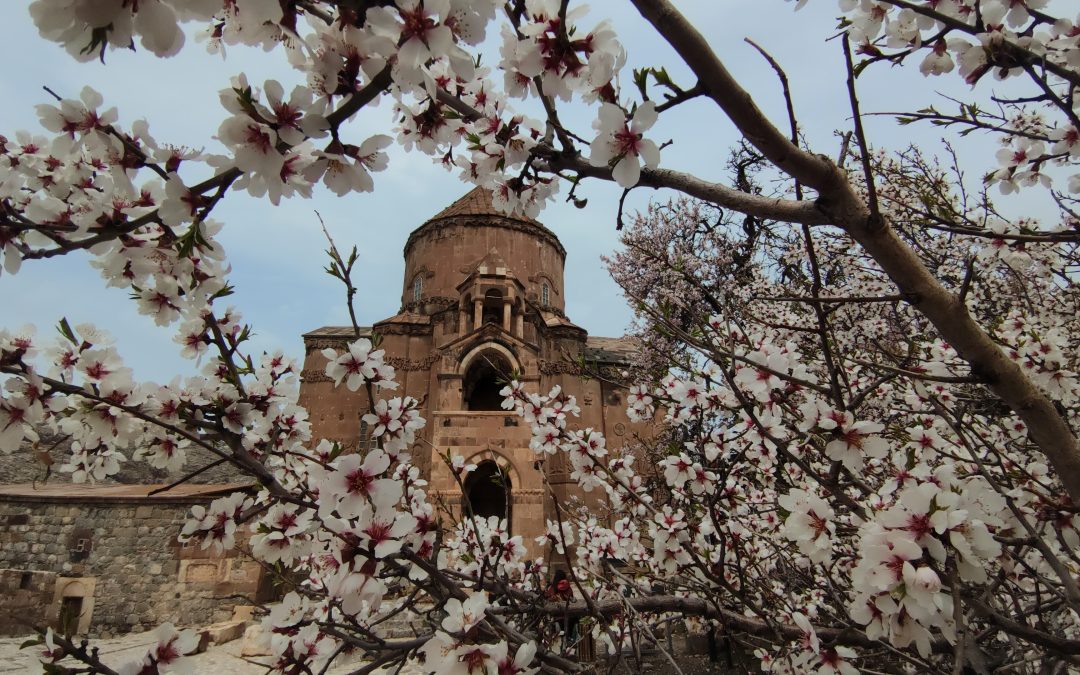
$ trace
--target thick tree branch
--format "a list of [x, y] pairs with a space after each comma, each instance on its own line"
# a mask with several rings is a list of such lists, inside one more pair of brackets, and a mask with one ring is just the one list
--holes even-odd
[[[712, 183], [686, 173], [665, 169], [651, 169], [643, 167], [637, 187], [670, 188], [720, 206], [765, 219], [813, 225], [825, 225], [832, 221], [812, 202], [778, 199], [753, 194], [717, 183]], [[541, 146], [537, 153], [541, 158], [537, 163], [537, 168], [554, 172], [571, 171], [581, 176], [613, 181], [611, 168], [594, 166], [579, 154], [562, 153], [549, 146]], [[439, 89], [438, 100], [468, 119], [476, 119], [481, 113], [445, 90]]]
[[800, 182], [822, 192], [833, 188], [844, 181], [842, 174], [828, 159], [802, 151], [782, 132], [770, 123], [760, 124], [767, 119], [753, 101], [752, 96], [740, 86], [712, 50], [707, 40], [668, 0], [631, 0], [643, 17], [650, 22], [693, 71], [706, 93], [726, 114], [750, 143], [778, 167]]
[[632, 0], [642, 14], [678, 52], [699, 78], [708, 93], [743, 133], [767, 158], [793, 178], [819, 191], [818, 206], [869, 253], [902, 293], [933, 323], [944, 338], [988, 385], [1025, 423], [1032, 439], [1050, 461], [1073, 501], [1080, 504], [1080, 442], [1047, 395], [1042, 392], [973, 319], [963, 302], [930, 273], [914, 251], [899, 238], [886, 219], [874, 219], [869, 208], [838, 167], [825, 158], [803, 152], [778, 130], [753, 103], [749, 93], [730, 76], [701, 34], [666, 0]]
[[[764, 219], [812, 225], [822, 225], [830, 223], [830, 218], [811, 201], [799, 201], [774, 198], [751, 194], [717, 183], [706, 181], [686, 173], [667, 169], [654, 169], [642, 168], [640, 182], [634, 187], [669, 188], [720, 206]], [[612, 180], [611, 169], [604, 167], [596, 167], [580, 156], [569, 157], [554, 156], [548, 158], [542, 167], [553, 171], [570, 170], [584, 177]]]
[[327, 116], [327, 122], [335, 129], [366, 105], [375, 99], [385, 91], [391, 83], [391, 68], [388, 64], [361, 90], [353, 94], [335, 110]]

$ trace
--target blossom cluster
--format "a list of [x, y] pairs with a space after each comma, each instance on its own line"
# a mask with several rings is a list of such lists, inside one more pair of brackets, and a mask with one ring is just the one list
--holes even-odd
[[[928, 108], [901, 119], [989, 132], [1001, 141], [986, 182], [1005, 194], [1050, 187], [1060, 221], [1003, 217], [993, 202], [913, 149], [892, 157], [859, 144], [859, 165], [834, 167], [892, 241], [902, 242], [927, 293], [898, 293], [896, 268], [832, 223], [829, 199], [802, 199], [806, 181], [774, 181], [817, 210], [803, 229], [763, 220], [758, 174], [766, 155], [783, 170], [799, 146], [778, 154], [758, 135], [752, 155], [732, 158], [741, 194], [754, 204], [741, 222], [700, 203], [653, 207], [631, 226], [611, 271], [639, 308], [643, 354], [626, 391], [634, 442], [613, 443], [596, 427], [577, 428], [578, 402], [557, 385], [544, 394], [517, 380], [503, 390], [504, 409], [528, 423], [538, 467], [566, 469], [580, 500], [553, 504], [543, 537], [526, 543], [502, 519], [473, 517], [433, 494], [409, 451], [425, 429], [421, 402], [409, 396], [378, 398], [398, 385], [378, 342], [362, 337], [324, 355], [329, 380], [368, 397], [358, 449], [313, 436], [307, 412], [297, 404], [298, 368], [282, 354], [248, 355], [249, 328], [238, 311], [221, 303], [231, 292], [215, 207], [233, 189], [270, 201], [311, 196], [319, 183], [338, 196], [373, 190], [394, 141], [493, 191], [496, 207], [535, 216], [566, 178], [608, 177], [622, 188], [662, 184], [659, 145], [649, 136], [661, 113], [718, 85], [680, 89], [660, 70], [635, 72], [640, 101], [619, 86], [627, 55], [608, 22], [588, 23], [584, 6], [552, 0], [403, 0], [369, 3], [148, 0], [136, 3], [35, 0], [29, 9], [41, 34], [84, 61], [134, 46], [167, 57], [185, 47], [184, 22], [197, 22], [209, 51], [242, 44], [280, 50], [305, 83], [289, 90], [272, 78], [257, 86], [238, 73], [221, 92], [220, 155], [159, 142], [143, 120], [126, 125], [92, 88], [37, 108], [43, 134], [0, 136], [0, 258], [8, 276], [27, 262], [84, 249], [108, 286], [129, 292], [140, 312], [172, 331], [181, 354], [202, 364], [199, 374], [164, 385], [135, 382], [106, 330], [60, 321], [58, 340], [42, 341], [33, 329], [0, 330], [0, 448], [37, 447], [43, 430], [71, 439], [61, 469], [77, 481], [107, 481], [130, 457], [176, 473], [198, 452], [253, 476], [260, 487], [193, 508], [180, 536], [207, 550], [247, 549], [291, 589], [263, 620], [276, 672], [317, 672], [348, 647], [441, 673], [523, 673], [567, 666], [549, 607], [590, 611], [591, 634], [617, 655], [666, 619], [664, 609], [637, 611], [656, 599], [723, 619], [766, 671], [848, 673], [885, 653], [891, 670], [983, 669], [981, 636], [1022, 669], [1033, 645], [1061, 667], [1078, 647], [1080, 514], [1060, 487], [1069, 478], [1022, 415], [1042, 401], [1065, 427], [1080, 425], [1076, 210], [1080, 133], [1073, 91], [1080, 80], [1080, 20], [1051, 17], [1049, 0], [840, 0], [844, 32], [866, 67], [919, 55], [923, 74], [1032, 81], [1035, 95], [1003, 101], [994, 113], [966, 103], [957, 116]], [[194, 637], [163, 625], [152, 648], [122, 672], [183, 667]], [[1023, 406], [1004, 407], [1002, 379], [973, 366], [983, 338], [1026, 387]], [[421, 638], [396, 643], [380, 633], [386, 621], [409, 610], [413, 592], [432, 605]], [[398, 120], [392, 133], [350, 137], [358, 113], [386, 93]], [[555, 107], [577, 101], [594, 108], [591, 141], [565, 126]], [[477, 56], [497, 16], [499, 59], [491, 69]], [[952, 345], [939, 330], [951, 319], [980, 325]], [[42, 661], [79, 655], [48, 632]], [[920, 304], [947, 294], [951, 318], [921, 312]], [[650, 76], [674, 93], [663, 102], [649, 97]], [[683, 176], [670, 186], [709, 192], [703, 181]], [[476, 468], [446, 456], [455, 477]], [[550, 583], [555, 565], [570, 578]], [[521, 113], [533, 103], [545, 119]]]

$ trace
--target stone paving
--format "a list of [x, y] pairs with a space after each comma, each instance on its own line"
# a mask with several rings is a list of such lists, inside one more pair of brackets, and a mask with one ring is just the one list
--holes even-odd
[[[240, 652], [243, 640], [237, 639], [221, 645], [212, 645], [205, 652], [191, 656], [195, 673], [211, 675], [253, 675], [267, 672], [267, 667], [258, 661], [265, 661], [269, 657], [241, 657]], [[152, 632], [144, 632], [111, 639], [95, 640], [93, 644], [99, 646], [99, 658], [108, 665], [115, 668], [126, 662], [140, 657], [153, 643]], [[0, 638], [0, 675], [19, 675], [43, 672], [37, 658], [37, 647], [19, 650], [19, 644], [30, 638], [26, 637], [12, 638]], [[361, 667], [363, 662], [356, 658], [340, 657], [327, 675], [344, 675]], [[400, 671], [401, 675], [420, 675], [423, 671], [417, 666], [411, 664]]]
[[[722, 653], [719, 661], [712, 661], [705, 655], [678, 656], [679, 670], [672, 668], [667, 661], [654, 655], [640, 672], [644, 675], [715, 675], [734, 675], [738, 673], [754, 672], [759, 669], [742, 654]], [[221, 645], [212, 645], [205, 652], [191, 656], [195, 675], [252, 675], [266, 673], [267, 667], [258, 662], [269, 657], [240, 657], [243, 640], [237, 639]], [[138, 657], [153, 643], [152, 633], [146, 632], [115, 638], [95, 641], [102, 661], [114, 668]], [[43, 672], [36, 658], [36, 648], [19, 651], [19, 645], [28, 638], [0, 638], [0, 675], [18, 675]], [[327, 675], [345, 675], [363, 666], [364, 662], [356, 657], [340, 657]], [[417, 664], [411, 663], [401, 670], [377, 671], [387, 675], [424, 675], [424, 670]], [[610, 672], [611, 663], [607, 661], [599, 672]], [[623, 667], [615, 672], [628, 672]]]

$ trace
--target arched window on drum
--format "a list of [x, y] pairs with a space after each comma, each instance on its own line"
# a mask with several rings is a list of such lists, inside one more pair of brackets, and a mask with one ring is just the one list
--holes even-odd
[[419, 302], [421, 299], [423, 291], [423, 279], [422, 275], [417, 275], [414, 280], [413, 285], [413, 302]]

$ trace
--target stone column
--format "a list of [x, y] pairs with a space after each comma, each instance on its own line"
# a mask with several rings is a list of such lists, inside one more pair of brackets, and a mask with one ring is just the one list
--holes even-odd
[[523, 312], [519, 312], [516, 317], [515, 336], [523, 340], [524, 340], [523, 321]]
[[508, 334], [511, 330], [511, 317], [512, 307], [510, 298], [505, 298], [503, 306], [503, 314], [502, 327]]
[[478, 297], [479, 298], [474, 299], [474, 322], [473, 329], [479, 329], [483, 324], [483, 299]]
[[468, 312], [464, 301], [459, 302], [459, 324], [458, 331], [459, 335], [464, 334], [468, 331], [467, 323], [468, 321]]

